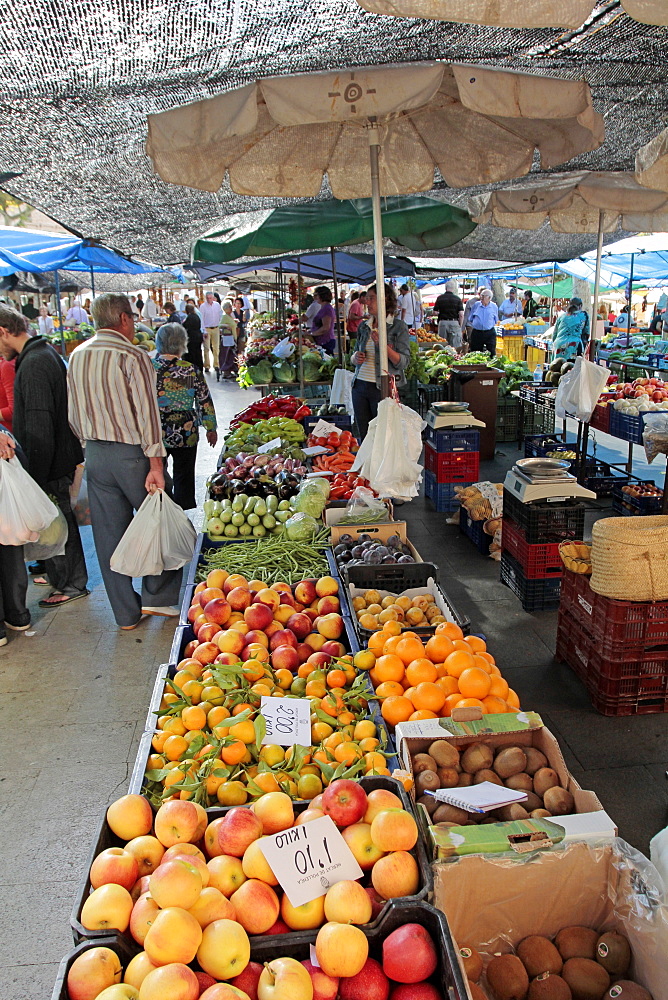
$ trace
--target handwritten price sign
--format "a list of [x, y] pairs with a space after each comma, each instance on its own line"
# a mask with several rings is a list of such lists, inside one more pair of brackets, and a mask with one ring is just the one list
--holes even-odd
[[296, 907], [324, 895], [333, 884], [345, 880], [358, 880], [364, 873], [329, 815], [318, 819], [264, 838], [260, 842], [260, 848], [292, 905]]
[[276, 698], [262, 695], [260, 711], [265, 720], [266, 726], [266, 734], [261, 743], [284, 746], [291, 746], [296, 744], [306, 747], [311, 745], [310, 703], [308, 699], [284, 698]]

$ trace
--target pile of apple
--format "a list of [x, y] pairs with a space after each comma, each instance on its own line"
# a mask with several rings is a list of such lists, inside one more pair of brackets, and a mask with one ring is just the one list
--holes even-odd
[[636, 415], [643, 412], [668, 409], [668, 383], [656, 377], [636, 379], [632, 382], [628, 383], [609, 382], [605, 393], [600, 398], [598, 402], [613, 401], [614, 409], [619, 410], [628, 415]]
[[[336, 780], [297, 817], [290, 797], [281, 792], [264, 794], [251, 807], [236, 807], [209, 823], [205, 809], [188, 800], [170, 799], [154, 814], [146, 798], [128, 794], [110, 806], [106, 815], [110, 829], [126, 846], [105, 849], [94, 859], [89, 877], [92, 890], [83, 905], [79, 921], [87, 931], [127, 932], [144, 950], [132, 960], [125, 974], [125, 982], [141, 990], [140, 997], [181, 1000], [183, 995], [166, 991], [164, 971], [149, 981], [163, 983], [163, 993], [152, 993], [142, 983], [156, 970], [196, 962], [213, 981], [233, 979], [242, 973], [250, 958], [250, 935], [272, 935], [320, 928], [318, 939], [323, 955], [322, 968], [350, 970], [349, 955], [363, 956], [357, 969], [335, 973], [349, 977], [359, 973], [367, 957], [367, 938], [358, 927], [374, 920], [389, 899], [415, 895], [420, 887], [420, 871], [411, 851], [418, 839], [417, 823], [395, 794], [382, 788], [367, 793], [356, 781]], [[340, 881], [329, 888], [325, 894], [299, 907], [292, 906], [261, 851], [262, 837], [329, 815], [372, 884], [365, 887], [358, 881]], [[68, 980], [71, 1000], [87, 1000], [88, 994], [78, 992]], [[326, 960], [330, 952], [338, 964]]]

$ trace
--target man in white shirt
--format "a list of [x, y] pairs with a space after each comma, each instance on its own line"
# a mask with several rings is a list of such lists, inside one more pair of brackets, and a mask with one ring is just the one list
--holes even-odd
[[[213, 292], [206, 292], [205, 300], [200, 307], [200, 315], [204, 330], [203, 345], [203, 355], [205, 371], [209, 371], [210, 367], [214, 368], [217, 374], [219, 373], [220, 329], [220, 324], [222, 316], [222, 309], [220, 303], [215, 300]], [[209, 365], [209, 357], [210, 353], [213, 358]]]
[[89, 322], [89, 318], [86, 312], [81, 305], [80, 299], [76, 298], [74, 304], [67, 312], [65, 320], [65, 325], [70, 326], [74, 326]]
[[46, 337], [53, 333], [54, 329], [54, 324], [52, 319], [49, 315], [48, 310], [46, 306], [41, 306], [39, 310], [38, 327], [40, 335]]
[[510, 318], [523, 316], [523, 307], [521, 303], [517, 298], [516, 288], [511, 287], [508, 296], [499, 308], [499, 319], [503, 321]]
[[400, 289], [400, 294], [398, 298], [399, 317], [410, 328], [414, 328], [419, 306], [417, 294], [409, 289], [408, 284], [403, 284]]
[[149, 323], [158, 316], [158, 307], [154, 299], [150, 296], [148, 296], [144, 307], [143, 314]]

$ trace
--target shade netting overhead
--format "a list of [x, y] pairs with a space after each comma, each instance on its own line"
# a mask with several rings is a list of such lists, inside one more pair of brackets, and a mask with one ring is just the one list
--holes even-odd
[[17, 272], [41, 273], [47, 271], [62, 269], [100, 273], [139, 274], [159, 272], [162, 268], [149, 263], [135, 261], [108, 248], [73, 235], [49, 233], [20, 228], [0, 226], [0, 274], [6, 275]]
[[[375, 280], [375, 262], [372, 254], [352, 254], [341, 251], [335, 251], [333, 264], [331, 253], [309, 253], [304, 255], [244, 260], [235, 263], [221, 264], [193, 263], [190, 267], [202, 282], [230, 279], [243, 276], [252, 276], [255, 272], [280, 271], [292, 275], [301, 274], [304, 279], [330, 280], [336, 275], [339, 280], [352, 283], [367, 284]], [[384, 255], [384, 272], [387, 277], [408, 276], [415, 274], [415, 265], [407, 258]]]

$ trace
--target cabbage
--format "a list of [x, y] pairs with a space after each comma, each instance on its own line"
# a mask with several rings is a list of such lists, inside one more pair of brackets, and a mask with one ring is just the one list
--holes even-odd
[[313, 487], [317, 488], [318, 490], [327, 501], [330, 495], [330, 484], [328, 479], [324, 477], [315, 477], [306, 480], [300, 488], [300, 492], [302, 492]]
[[265, 359], [256, 364], [248, 367], [247, 372], [250, 379], [253, 384], [270, 384], [273, 380], [273, 370], [269, 361]]
[[286, 383], [294, 382], [296, 378], [295, 368], [285, 360], [272, 365], [275, 381]]
[[326, 504], [326, 500], [318, 490], [299, 492], [293, 501], [293, 506], [296, 511], [308, 514], [315, 518], [319, 518]]
[[290, 517], [285, 523], [285, 527], [287, 534], [289, 540], [298, 541], [308, 541], [312, 539], [319, 530], [320, 526], [315, 518], [304, 512], [299, 512]]
[[321, 359], [319, 358], [317, 362], [304, 359], [303, 366], [304, 380], [307, 382], [316, 382], [320, 380]]

